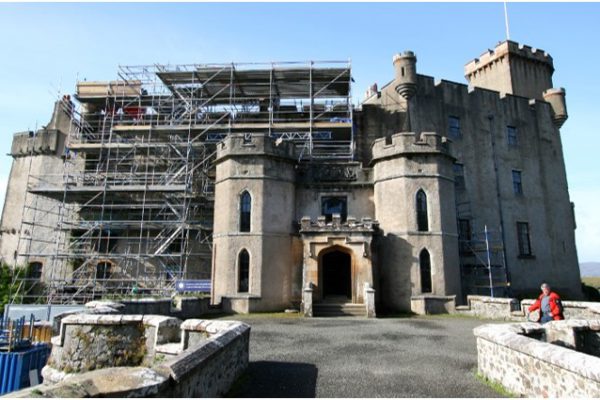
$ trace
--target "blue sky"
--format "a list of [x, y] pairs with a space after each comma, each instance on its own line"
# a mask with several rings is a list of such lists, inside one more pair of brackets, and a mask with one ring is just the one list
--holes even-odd
[[[361, 100], [365, 89], [373, 82], [384, 84], [393, 77], [392, 58], [394, 53], [410, 49], [417, 53], [419, 73], [464, 83], [463, 65], [506, 38], [503, 3], [368, 3], [186, 3], [14, 4], [0, 3], [0, 154], [0, 187], [5, 188], [12, 160], [8, 155], [13, 132], [33, 129], [48, 122], [54, 101], [60, 93], [74, 93], [76, 79], [107, 80], [117, 78], [117, 66], [159, 63], [203, 63], [236, 61], [351, 60], [355, 82], [353, 89], [355, 102]], [[600, 3], [508, 3], [511, 39], [549, 52], [555, 61], [554, 87], [566, 87], [569, 117], [561, 131], [571, 198], [576, 204], [577, 242], [580, 261], [600, 261], [600, 210], [596, 204], [600, 199], [600, 146], [598, 89], [600, 84], [598, 43], [600, 39]], [[0, 198], [3, 205], [4, 189]]]

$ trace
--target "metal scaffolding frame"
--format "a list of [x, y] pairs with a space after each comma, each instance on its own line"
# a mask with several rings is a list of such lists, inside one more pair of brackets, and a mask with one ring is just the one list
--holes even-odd
[[[310, 62], [120, 66], [117, 80], [109, 82], [77, 82], [76, 103], [60, 103], [73, 118], [64, 153], [63, 171], [59, 174], [48, 173], [28, 176], [28, 190], [22, 227], [28, 227], [27, 243], [19, 246], [19, 258], [27, 260], [43, 260], [43, 277], [34, 277], [35, 285], [20, 284], [22, 297], [51, 304], [80, 303], [110, 295], [137, 293], [166, 296], [174, 292], [176, 281], [182, 279], [210, 279], [216, 144], [231, 133], [262, 134], [295, 143], [299, 161], [350, 160], [354, 157], [354, 144], [350, 63], [333, 61]], [[48, 226], [42, 213], [52, 213], [56, 226]], [[56, 201], [38, 204], [40, 197]], [[48, 237], [48, 228], [54, 233]]]

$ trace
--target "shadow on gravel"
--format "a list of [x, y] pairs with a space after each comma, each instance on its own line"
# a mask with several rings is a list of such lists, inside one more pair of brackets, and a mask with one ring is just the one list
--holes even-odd
[[316, 397], [316, 385], [318, 370], [314, 364], [267, 361], [261, 361], [257, 362], [250, 362], [246, 371], [233, 386], [226, 397], [250, 398], [287, 398], [292, 397], [297, 398]]

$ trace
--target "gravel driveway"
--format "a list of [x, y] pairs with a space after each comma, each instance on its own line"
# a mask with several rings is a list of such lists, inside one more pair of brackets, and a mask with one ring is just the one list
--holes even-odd
[[449, 317], [427, 317], [368, 319], [343, 317], [331, 318], [270, 318], [262, 316], [235, 316], [251, 326], [250, 365], [243, 377], [235, 384], [228, 395], [234, 397], [499, 397], [499, 394], [475, 378], [477, 360], [475, 339], [472, 333], [474, 327], [486, 323], [473, 319]]

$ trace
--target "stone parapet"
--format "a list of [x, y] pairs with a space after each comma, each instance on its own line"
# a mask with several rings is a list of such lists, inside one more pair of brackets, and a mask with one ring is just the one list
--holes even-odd
[[306, 216], [301, 219], [300, 232], [303, 233], [339, 232], [349, 233], [353, 232], [362, 233], [372, 233], [378, 230], [379, 222], [369, 217], [364, 217], [360, 220], [350, 216], [343, 223], [339, 214], [334, 214], [331, 222], [327, 222], [325, 216], [321, 216], [317, 218], [317, 221], [312, 221], [311, 218]]
[[543, 50], [534, 48], [512, 41], [508, 40], [498, 44], [493, 50], [489, 50], [465, 65], [464, 69], [466, 77], [468, 76], [492, 63], [498, 59], [509, 55], [535, 61], [546, 64], [554, 71], [553, 60], [549, 54]]
[[241, 134], [230, 134], [221, 142], [217, 146], [216, 162], [234, 156], [257, 156], [259, 155], [292, 160], [293, 161], [297, 159], [294, 150], [293, 144], [289, 142], [278, 140], [262, 134], [255, 134], [251, 135]]
[[492, 381], [501, 384], [508, 390], [518, 395], [528, 397], [600, 397], [600, 360], [593, 344], [600, 338], [600, 320], [588, 321], [573, 321], [553, 321], [544, 325], [533, 323], [483, 325], [474, 329], [474, 334], [477, 339], [478, 363], [478, 372]]
[[381, 138], [374, 141], [372, 149], [373, 163], [380, 160], [399, 156], [436, 154], [454, 158], [451, 152], [451, 141], [446, 137], [433, 132], [423, 132], [419, 134], [412, 132], [405, 132], [395, 134], [391, 136], [391, 143], [388, 142], [387, 138]]

